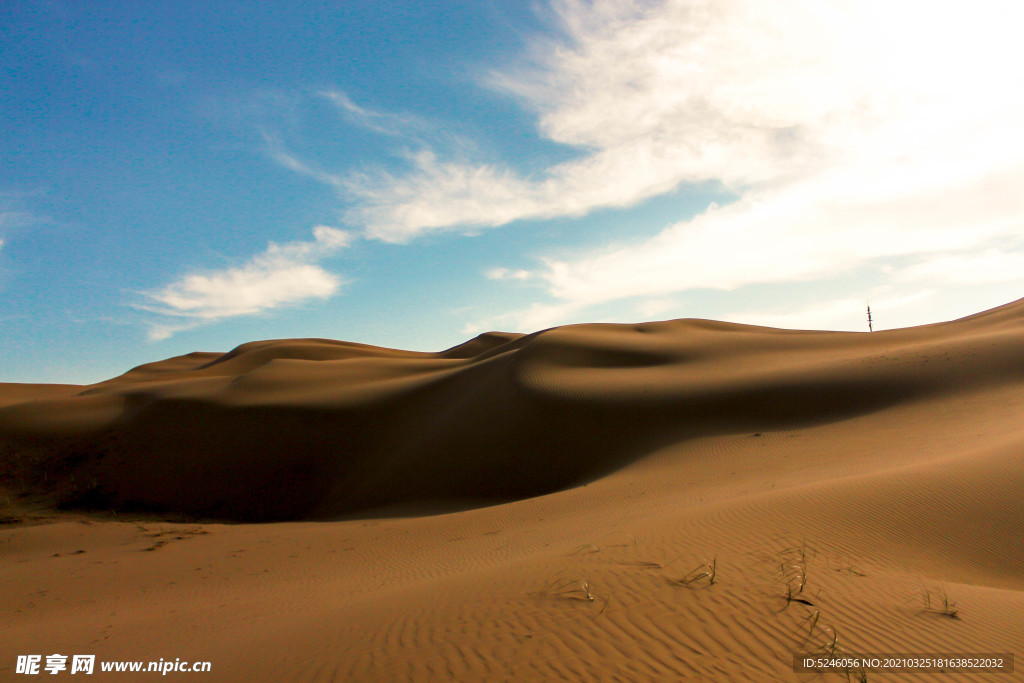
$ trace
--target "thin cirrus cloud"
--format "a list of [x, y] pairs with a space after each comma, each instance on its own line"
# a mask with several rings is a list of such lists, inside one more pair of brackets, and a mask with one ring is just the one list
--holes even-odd
[[407, 135], [411, 129], [424, 128], [424, 123], [417, 118], [409, 115], [381, 112], [357, 105], [345, 92], [335, 89], [319, 91], [318, 95], [332, 104], [355, 123], [371, 131], [386, 135]]
[[485, 85], [510, 96], [537, 115], [539, 132], [548, 140], [579, 149], [580, 157], [526, 177], [500, 164], [470, 164], [440, 159], [429, 149], [413, 157], [412, 167], [405, 175], [370, 174], [348, 179], [344, 188], [355, 202], [347, 217], [377, 239], [403, 243], [423, 233], [466, 226], [499, 226], [521, 219], [582, 215], [599, 207], [626, 207], [692, 182], [717, 181], [736, 191], [789, 183], [857, 158], [893, 157], [941, 137], [952, 126], [978, 122], [978, 114], [992, 115], [996, 124], [1013, 121], [1004, 104], [1019, 105], [1020, 96], [992, 67], [1013, 64], [1011, 22], [1001, 15], [995, 28], [988, 23], [999, 9], [1021, 14], [1008, 3], [983, 3], [965, 18], [960, 11], [905, 2], [811, 2], [804, 0], [671, 0], [654, 5], [628, 2], [564, 0], [552, 6], [560, 37], [534, 43], [530, 58], [519, 65], [492, 73]]
[[20, 197], [15, 193], [10, 194], [0, 191], [0, 253], [4, 248], [6, 243], [3, 234], [9, 231], [15, 231], [32, 225], [41, 221], [41, 217], [20, 208]]
[[[1024, 79], [1016, 65], [1024, 61], [1024, 48], [1013, 33], [1024, 14], [1017, 4], [993, 1], [975, 3], [968, 14], [953, 6], [885, 1], [831, 2], [721, 0], [713, 2], [666, 2], [653, 6], [565, 1], [556, 5], [565, 36], [560, 42], [539, 48], [530, 67], [494, 76], [493, 85], [514, 94], [539, 113], [540, 129], [550, 139], [590, 150], [584, 158], [549, 169], [547, 180], [533, 186], [534, 208], [520, 201], [522, 216], [577, 213], [604, 205], [628, 205], [688, 182], [717, 180], [741, 197], [733, 205], [717, 207], [632, 244], [582, 249], [570, 257], [549, 257], [519, 279], [543, 284], [550, 300], [474, 323], [471, 329], [508, 325], [532, 329], [557, 324], [593, 305], [630, 297], [650, 298], [699, 289], [733, 290], [748, 284], [819, 281], [870, 265], [912, 260], [914, 265], [891, 275], [896, 282], [926, 284], [1004, 280], [1024, 256], [1024, 201], [1018, 189], [1024, 182], [1024, 137], [1017, 132], [1024, 117]], [[405, 200], [411, 183], [427, 183], [422, 174], [396, 184], [393, 203], [373, 202], [371, 230], [388, 225], [406, 235], [430, 228], [402, 218], [440, 210], [443, 202], [434, 195]], [[500, 267], [488, 276], [504, 278]]]
[[[516, 271], [516, 279], [541, 283], [552, 300], [475, 322], [467, 330], [512, 326], [521, 329], [539, 329], [559, 324], [592, 306], [621, 299], [654, 300], [674, 293], [710, 289], [729, 291], [751, 284], [824, 281], [874, 264], [891, 269], [887, 279], [909, 292], [915, 287], [1019, 281], [1024, 255], [1024, 246], [1018, 238], [1024, 225], [1024, 201], [1012, 188], [1024, 181], [1024, 172], [1010, 173], [997, 179], [986, 177], [971, 182], [958, 182], [878, 195], [869, 187], [858, 188], [858, 171], [842, 169], [817, 179], [768, 192], [755, 193], [725, 207], [712, 207], [696, 218], [670, 226], [652, 238], [629, 245], [593, 249], [569, 259], [546, 258], [535, 271]], [[754, 311], [748, 319], [764, 324], [778, 316]], [[498, 267], [486, 273], [493, 279], [511, 279]], [[803, 324], [827, 322], [816, 310]], [[890, 263], [910, 260], [909, 264], [894, 268]], [[891, 308], [907, 294], [895, 295]], [[919, 169], [907, 168], [908, 178]]]
[[336, 293], [343, 283], [342, 278], [316, 265], [318, 261], [350, 245], [352, 238], [350, 233], [327, 226], [318, 226], [313, 229], [313, 240], [269, 245], [266, 250], [239, 266], [210, 272], [189, 274], [158, 290], [143, 293], [150, 303], [135, 305], [140, 309], [174, 318], [173, 322], [161, 321], [151, 326], [149, 337], [155, 341], [165, 339], [178, 332], [205, 323], [238, 316], [249, 315], [310, 300], [327, 298]]
[[1024, 270], [1024, 247], [1018, 244], [1015, 250], [1004, 245], [998, 249], [993, 248], [975, 252], [961, 253], [937, 254], [932, 258], [904, 269], [899, 275], [902, 280], [926, 282], [930, 280], [938, 280], [964, 285], [973, 285], [1019, 281]]
[[[583, 215], [602, 207], [629, 207], [691, 184], [717, 182], [739, 199], [668, 227], [653, 237], [542, 257], [532, 270], [493, 264], [486, 276], [547, 290], [544, 301], [469, 324], [467, 330], [512, 326], [530, 330], [564, 322], [595, 305], [633, 297], [661, 309], [673, 294], [703, 289], [734, 290], [750, 284], [820, 281], [873, 266], [892, 270], [891, 281], [907, 286], [893, 300], [957, 281], [943, 267], [956, 264], [959, 282], [990, 281], [993, 264], [1004, 274], [1022, 258], [1024, 139], [1017, 131], [1024, 114], [1024, 44], [1016, 36], [1024, 8], [1006, 0], [978, 0], [967, 13], [955, 5], [899, 0], [672, 0], [648, 3], [608, 0], [554, 0], [549, 9], [555, 32], [535, 40], [523, 60], [490, 73], [481, 85], [510, 97], [536, 116], [539, 136], [577, 152], [571, 160], [526, 173], [501, 162], [472, 163], [418, 138], [405, 172], [326, 173], [277, 147], [270, 150], [279, 163], [333, 187], [350, 201], [344, 218], [372, 239], [403, 244], [431, 232], [497, 227], [521, 220]], [[401, 135], [402, 118], [364, 109], [338, 91], [327, 98], [364, 127]]]

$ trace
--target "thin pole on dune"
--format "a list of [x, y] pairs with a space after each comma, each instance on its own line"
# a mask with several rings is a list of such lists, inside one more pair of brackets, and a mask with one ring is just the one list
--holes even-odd
[[873, 332], [873, 321], [870, 306], [868, 303], [867, 308], [867, 319], [869, 330], [869, 332]]

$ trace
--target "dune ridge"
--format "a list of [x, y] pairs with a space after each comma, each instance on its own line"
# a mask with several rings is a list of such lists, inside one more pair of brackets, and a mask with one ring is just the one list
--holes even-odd
[[410, 352], [321, 339], [252, 342], [224, 354], [195, 353], [137, 367], [121, 376], [71, 393], [69, 389], [9, 387], [0, 414], [0, 437], [6, 449], [5, 485], [15, 478], [30, 490], [56, 496], [58, 505], [99, 509], [149, 510], [236, 521], [322, 519], [373, 508], [424, 501], [507, 501], [545, 494], [596, 479], [667, 445], [710, 435], [760, 431], [828, 423], [935, 396], [1020, 383], [1024, 376], [1019, 342], [1024, 304], [1017, 302], [993, 311], [945, 324], [868, 334], [787, 331], [698, 320], [681, 320], [633, 325], [594, 324], [566, 326], [527, 335], [490, 333], [440, 353]]

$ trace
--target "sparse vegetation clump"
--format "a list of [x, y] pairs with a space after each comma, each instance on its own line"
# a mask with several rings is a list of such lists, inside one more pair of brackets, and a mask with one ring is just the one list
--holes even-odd
[[590, 581], [585, 578], [565, 580], [562, 576], [558, 576], [542, 589], [531, 594], [538, 597], [542, 597], [592, 603], [598, 601], [602, 602], [602, 608], [598, 614], [603, 613], [610, 599], [610, 594], [606, 595], [592, 593]]
[[[833, 626], [821, 624], [821, 613], [816, 609], [797, 625], [799, 629], [807, 625], [807, 633], [804, 637], [803, 644], [814, 641], [816, 637], [824, 636], [824, 639], [809, 653], [826, 655], [830, 658], [843, 658], [848, 656], [849, 652], [841, 645], [837, 629]], [[866, 668], [862, 667], [851, 667], [843, 670], [847, 680], [855, 680], [860, 683], [864, 683], [868, 680]]]
[[810, 600], [803, 596], [804, 591], [807, 585], [808, 575], [808, 549], [805, 543], [804, 545], [787, 548], [777, 553], [780, 577], [785, 587], [785, 598], [787, 606], [793, 603], [798, 603], [809, 606], [815, 606]]
[[705, 581], [707, 587], [715, 584], [717, 577], [717, 558], [713, 558], [711, 562], [705, 562], [698, 566], [687, 574], [677, 579], [669, 579], [670, 583], [677, 585], [689, 586], [693, 586]]
[[933, 593], [927, 589], [923, 589], [923, 596], [925, 607], [923, 611], [947, 617], [951, 619], [960, 619], [957, 603], [949, 598], [947, 591], [943, 588], [941, 592], [941, 597], [937, 594], [933, 596]]

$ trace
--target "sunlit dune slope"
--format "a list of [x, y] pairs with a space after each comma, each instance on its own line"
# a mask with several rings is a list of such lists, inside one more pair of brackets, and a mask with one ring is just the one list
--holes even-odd
[[681, 320], [633, 325], [595, 324], [565, 326], [527, 335], [490, 333], [440, 353], [418, 353], [319, 339], [253, 342], [225, 354], [195, 353], [141, 366], [119, 377], [88, 387], [0, 385], [0, 484], [34, 492], [62, 505], [109, 510], [149, 510], [231, 520], [317, 519], [393, 505], [429, 501], [468, 505], [536, 496], [597, 478], [666, 446], [709, 435], [766, 431], [823, 424], [941, 395], [1024, 382], [1024, 300], [950, 323], [868, 334], [792, 331], [697, 320]]

